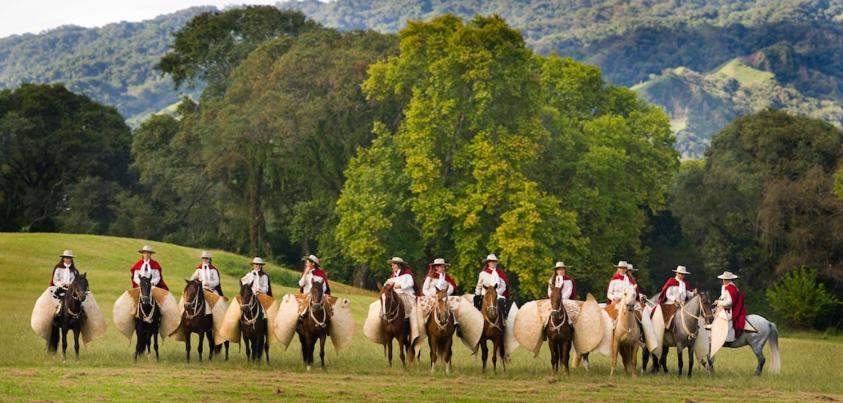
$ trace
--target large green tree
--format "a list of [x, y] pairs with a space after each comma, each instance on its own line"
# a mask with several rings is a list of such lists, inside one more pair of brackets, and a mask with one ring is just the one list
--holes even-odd
[[[107, 192], [91, 195], [90, 190], [112, 189], [127, 180], [127, 167], [130, 161], [129, 145], [131, 141], [129, 129], [116, 109], [99, 104], [85, 96], [72, 93], [60, 85], [34, 85], [26, 84], [15, 90], [0, 91], [0, 231], [55, 231], [61, 229], [80, 232], [103, 232], [107, 226], [114, 203], [114, 194]], [[56, 219], [63, 214], [68, 218], [63, 221]]]
[[396, 130], [378, 126], [376, 143], [358, 155], [347, 172], [348, 180], [337, 207], [340, 218], [337, 236], [355, 262], [383, 267], [383, 259], [397, 251], [416, 261], [444, 255], [454, 261], [453, 271], [464, 284], [472, 281], [482, 256], [495, 251], [511, 272], [524, 297], [540, 295], [554, 257], [583, 264], [583, 278], [599, 278], [610, 259], [623, 252], [643, 257], [639, 237], [645, 223], [644, 209], [660, 210], [664, 204], [664, 191], [677, 162], [666, 117], [656, 109], [645, 106], [629, 91], [606, 86], [597, 70], [566, 59], [538, 57], [526, 48], [522, 37], [498, 17], [478, 17], [466, 24], [451, 15], [423, 23], [411, 22], [401, 33], [400, 55], [373, 65], [364, 87], [371, 100], [402, 105], [405, 116]]

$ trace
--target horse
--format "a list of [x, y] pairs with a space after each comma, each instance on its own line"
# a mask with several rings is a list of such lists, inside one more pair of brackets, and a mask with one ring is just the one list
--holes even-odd
[[448, 301], [447, 288], [443, 290], [437, 290], [435, 303], [426, 323], [426, 328], [430, 350], [431, 368], [430, 370], [432, 374], [435, 369], [435, 365], [438, 359], [444, 361], [446, 374], [450, 374], [451, 364], [453, 336], [455, 331], [455, 318], [453, 313], [450, 309]]
[[324, 354], [324, 347], [329, 325], [330, 319], [328, 312], [325, 306], [324, 292], [321, 282], [315, 282], [311, 280], [310, 297], [308, 301], [308, 306], [303, 313], [303, 318], [297, 328], [297, 331], [302, 348], [302, 357], [308, 371], [310, 370], [314, 360], [314, 354], [317, 338], [320, 344], [320, 353], [321, 367], [325, 369]]
[[683, 362], [682, 353], [687, 348], [689, 365], [687, 374], [688, 378], [692, 377], [696, 339], [699, 333], [699, 327], [705, 323], [705, 316], [709, 310], [707, 294], [694, 293], [692, 297], [686, 302], [681, 302], [673, 318], [671, 327], [666, 332], [664, 336], [664, 343], [660, 360], [654, 357], [654, 364], [653, 373], [658, 372], [659, 363], [665, 374], [667, 371], [666, 359], [669, 351], [669, 347], [677, 347], [678, 377], [683, 375]]
[[637, 357], [637, 351], [641, 338], [641, 331], [635, 315], [635, 308], [636, 304], [635, 297], [636, 294], [634, 288], [628, 286], [624, 291], [621, 301], [621, 306], [618, 312], [617, 323], [614, 329], [612, 341], [612, 349], [611, 354], [612, 364], [610, 375], [614, 375], [615, 368], [617, 363], [617, 356], [620, 352], [626, 372], [632, 375], [636, 375]]
[[409, 321], [405, 319], [405, 312], [404, 305], [399, 295], [392, 286], [376, 283], [380, 291], [381, 311], [381, 325], [382, 331], [385, 337], [384, 352], [388, 358], [389, 366], [392, 367], [393, 347], [392, 343], [393, 339], [397, 340], [402, 363], [406, 369], [408, 364], [407, 359], [411, 365], [414, 357], [414, 348], [410, 339], [411, 335], [411, 330]]
[[[190, 362], [191, 338], [191, 333], [197, 333], [199, 336], [199, 343], [197, 348], [200, 362], [202, 361], [202, 357], [204, 337], [207, 335], [209, 347], [209, 360], [213, 359], [214, 354], [220, 352], [220, 347], [215, 346], [215, 341], [213, 318], [211, 314], [205, 314], [205, 307], [206, 303], [204, 295], [204, 290], [199, 280], [186, 280], [186, 285], [184, 292], [184, 310], [181, 322], [181, 328], [185, 339], [186, 361]], [[226, 360], [228, 353], [228, 347], [226, 344]]]
[[[545, 328], [545, 333], [551, 354], [551, 362], [554, 373], [558, 373], [560, 362], [564, 365], [565, 373], [569, 375], [569, 370], [570, 352], [572, 344], [574, 330], [563, 303], [562, 292], [563, 287], [559, 287], [553, 286], [551, 290], [550, 300], [551, 310], [548, 323]], [[555, 278], [552, 284], [555, 284]]]
[[140, 277], [140, 281], [139, 286], [140, 292], [137, 310], [135, 314], [135, 329], [137, 337], [136, 348], [134, 354], [134, 361], [137, 362], [137, 357], [145, 352], [150, 353], [150, 347], [154, 346], [156, 361], [159, 361], [158, 335], [161, 319], [161, 311], [152, 295], [152, 286], [150, 277]]
[[86, 273], [76, 276], [61, 298], [60, 309], [53, 320], [50, 338], [48, 344], [48, 350], [52, 353], [57, 352], [59, 339], [62, 341], [62, 350], [63, 360], [66, 360], [66, 352], [68, 344], [67, 335], [70, 330], [73, 330], [75, 355], [77, 360], [79, 359], [79, 338], [82, 327], [86, 319], [86, 315], [82, 306], [87, 297], [87, 293], [89, 288]]
[[506, 363], [504, 347], [504, 313], [500, 311], [497, 295], [496, 285], [487, 286], [483, 285], [485, 292], [482, 301], [482, 307], [481, 311], [484, 319], [484, 326], [479, 342], [481, 349], [481, 356], [483, 364], [483, 372], [485, 373], [488, 355], [487, 340], [491, 340], [493, 344], [492, 358], [493, 370], [496, 374], [496, 366], [498, 354], [500, 356], [504, 370], [506, 370]]
[[267, 365], [269, 362], [268, 323], [266, 313], [263, 307], [257, 297], [254, 293], [250, 284], [241, 284], [240, 293], [239, 293], [241, 305], [240, 325], [243, 338], [246, 349], [246, 356], [253, 362], [260, 362], [262, 353], [265, 353]]
[[[733, 341], [724, 343], [723, 347], [730, 348], [740, 348], [746, 346], [750, 346], [756, 356], [757, 364], [754, 374], [756, 376], [760, 376], [766, 361], [763, 351], [764, 346], [769, 340], [772, 357], [770, 372], [776, 374], [780, 373], [781, 365], [781, 361], [780, 352], [778, 344], [778, 331], [777, 327], [774, 323], [759, 315], [753, 314], [746, 316], [746, 321], [750, 323], [758, 332], [744, 332]], [[701, 354], [696, 354], [703, 365], [713, 372], [714, 357], [710, 357], [710, 350], [706, 350]], [[700, 332], [701, 344], [710, 348], [711, 343], [710, 338], [710, 329], [704, 329]]]

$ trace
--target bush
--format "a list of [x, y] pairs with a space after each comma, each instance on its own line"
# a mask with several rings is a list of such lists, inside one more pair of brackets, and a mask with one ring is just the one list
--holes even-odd
[[766, 291], [766, 295], [774, 312], [796, 327], [809, 327], [818, 319], [829, 313], [838, 302], [837, 298], [826, 290], [823, 284], [817, 282], [817, 270], [802, 267], [789, 273]]

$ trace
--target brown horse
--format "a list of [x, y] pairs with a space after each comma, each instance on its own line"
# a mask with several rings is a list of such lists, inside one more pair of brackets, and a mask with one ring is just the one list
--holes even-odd
[[[551, 304], [551, 311], [548, 323], [545, 330], [551, 355], [551, 362], [554, 372], [558, 373], [560, 361], [564, 366], [566, 374], [569, 374], [569, 361], [574, 329], [570, 321], [563, 303], [562, 292], [563, 287], [557, 287], [553, 286], [551, 290], [550, 302]], [[555, 279], [551, 284], [556, 284]]]
[[268, 323], [266, 313], [257, 296], [253, 293], [251, 285], [241, 283], [240, 296], [241, 306], [240, 327], [246, 349], [247, 357], [254, 362], [260, 362], [262, 354], [265, 353], [267, 364], [269, 363]]
[[426, 323], [426, 328], [430, 350], [431, 366], [431, 372], [434, 372], [436, 362], [439, 358], [444, 361], [446, 374], [450, 373], [451, 365], [452, 347], [453, 337], [455, 330], [455, 318], [453, 313], [450, 309], [448, 302], [447, 289], [443, 290], [437, 290], [436, 297], [436, 301]]
[[405, 317], [405, 308], [400, 296], [392, 286], [385, 286], [380, 283], [376, 284], [380, 290], [381, 312], [381, 326], [386, 342], [384, 345], [385, 355], [387, 355], [389, 366], [392, 367], [393, 347], [392, 342], [394, 338], [398, 342], [401, 361], [406, 369], [408, 362], [412, 364], [414, 356], [414, 349], [410, 340], [411, 334], [410, 322]]
[[68, 344], [67, 336], [69, 331], [72, 329], [75, 343], [74, 347], [77, 361], [79, 358], [79, 338], [82, 327], [86, 319], [86, 315], [82, 306], [86, 299], [89, 286], [85, 273], [76, 276], [68, 288], [61, 297], [61, 307], [59, 313], [54, 317], [52, 326], [50, 339], [48, 343], [48, 351], [53, 353], [57, 351], [60, 338], [62, 342], [62, 351], [63, 359], [66, 359], [66, 352]]
[[303, 314], [303, 318], [297, 330], [302, 348], [302, 354], [304, 363], [309, 371], [314, 361], [314, 355], [316, 340], [319, 340], [320, 346], [320, 353], [321, 367], [325, 369], [324, 354], [324, 347], [329, 325], [330, 319], [325, 303], [324, 292], [321, 282], [315, 282], [311, 281], [310, 295], [308, 306]]
[[494, 373], [496, 370], [497, 357], [500, 356], [504, 370], [506, 370], [506, 364], [504, 346], [504, 313], [500, 311], [497, 295], [496, 285], [488, 286], [484, 285], [485, 293], [482, 300], [482, 307], [481, 311], [484, 319], [484, 326], [479, 342], [481, 349], [481, 356], [483, 364], [483, 372], [485, 373], [488, 354], [487, 340], [491, 340], [493, 344], [492, 359]]
[[[200, 362], [202, 361], [203, 346], [204, 338], [207, 335], [209, 347], [209, 360], [212, 360], [214, 354], [220, 351], [215, 345], [213, 317], [209, 314], [205, 314], [205, 309], [206, 301], [204, 295], [204, 290], [200, 281], [196, 280], [186, 280], [186, 286], [183, 293], [184, 303], [184, 310], [181, 322], [181, 328], [185, 340], [186, 354], [186, 361], [190, 362], [191, 338], [191, 334], [196, 332], [199, 336], [199, 343], [197, 348]], [[226, 358], [227, 360], [228, 347], [226, 344]]]

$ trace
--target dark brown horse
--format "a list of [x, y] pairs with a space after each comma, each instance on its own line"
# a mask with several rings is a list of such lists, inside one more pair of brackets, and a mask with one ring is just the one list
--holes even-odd
[[437, 290], [436, 297], [436, 301], [426, 323], [426, 328], [430, 350], [431, 368], [431, 372], [435, 370], [435, 365], [438, 359], [444, 361], [446, 374], [450, 374], [453, 337], [455, 330], [455, 318], [453, 313], [450, 309], [448, 302], [447, 289], [443, 290]]
[[482, 307], [481, 311], [484, 319], [484, 326], [479, 342], [481, 349], [481, 356], [483, 364], [483, 372], [485, 373], [488, 354], [487, 340], [491, 340], [493, 344], [492, 358], [493, 370], [496, 372], [497, 357], [500, 356], [504, 370], [506, 369], [504, 346], [504, 313], [500, 311], [497, 295], [496, 285], [488, 286], [484, 285], [485, 293], [482, 300]]
[[259, 362], [263, 353], [266, 353], [266, 361], [269, 365], [268, 323], [265, 310], [256, 296], [253, 292], [250, 284], [241, 284], [240, 295], [241, 308], [240, 325], [247, 356], [254, 362]]
[[[191, 334], [196, 332], [199, 336], [199, 343], [197, 347], [200, 362], [202, 361], [203, 343], [206, 335], [208, 339], [209, 349], [208, 359], [212, 361], [213, 355], [221, 351], [215, 345], [213, 318], [211, 314], [206, 314], [205, 309], [206, 301], [204, 295], [204, 290], [199, 280], [186, 280], [186, 286], [183, 294], [184, 306], [184, 310], [181, 322], [181, 328], [184, 337], [186, 352], [186, 361], [190, 362], [191, 338]], [[228, 353], [228, 346], [226, 346], [226, 360]]]
[[324, 292], [321, 282], [315, 282], [311, 280], [310, 297], [308, 301], [308, 306], [303, 313], [303, 318], [300, 325], [296, 328], [302, 348], [302, 355], [304, 363], [309, 371], [313, 364], [316, 341], [319, 340], [320, 346], [320, 353], [321, 367], [325, 369], [324, 354], [324, 347], [328, 330], [330, 319], [325, 303]]
[[48, 345], [48, 351], [53, 352], [57, 352], [59, 339], [62, 339], [62, 349], [63, 359], [66, 359], [66, 351], [68, 344], [67, 335], [70, 330], [73, 330], [74, 342], [74, 347], [77, 361], [79, 357], [79, 338], [81, 330], [86, 318], [82, 305], [87, 296], [88, 288], [88, 282], [86, 277], [86, 273], [76, 276], [61, 298], [60, 312], [54, 317], [52, 326], [50, 339]]
[[405, 317], [405, 312], [404, 305], [399, 295], [391, 285], [384, 286], [380, 283], [376, 284], [380, 290], [381, 312], [381, 326], [386, 342], [384, 345], [384, 351], [387, 356], [390, 368], [392, 367], [393, 347], [392, 343], [393, 339], [397, 340], [402, 363], [406, 368], [408, 364], [412, 364], [414, 356], [414, 349], [410, 340], [411, 334], [410, 322]]
[[[551, 362], [554, 372], [558, 373], [560, 361], [564, 365], [565, 373], [569, 374], [570, 351], [572, 343], [574, 330], [564, 306], [562, 295], [562, 291], [563, 287], [554, 287], [551, 290], [551, 294], [550, 298], [551, 308], [550, 317], [545, 329], [549, 347], [551, 354]], [[551, 284], [556, 284], [555, 279]]]
[[150, 277], [140, 277], [140, 282], [139, 287], [140, 291], [137, 311], [135, 315], [135, 329], [137, 337], [134, 361], [137, 362], [137, 357], [145, 352], [150, 354], [150, 348], [154, 346], [156, 361], [159, 361], [158, 339], [161, 317], [161, 311], [152, 295], [152, 287]]

